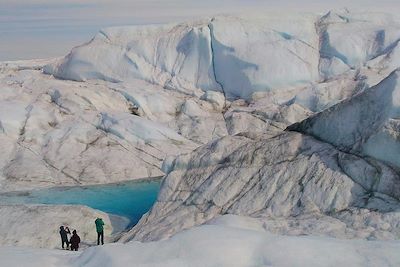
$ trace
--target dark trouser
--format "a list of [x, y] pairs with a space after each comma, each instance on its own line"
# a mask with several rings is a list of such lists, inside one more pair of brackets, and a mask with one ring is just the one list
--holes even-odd
[[71, 245], [71, 250], [74, 251], [78, 251], [78, 247], [72, 247]]
[[101, 244], [104, 245], [104, 233], [102, 230], [101, 232], [97, 232], [98, 236], [97, 241], [97, 245], [100, 245], [100, 238], [101, 240]]
[[69, 248], [69, 244], [68, 240], [62, 240], [62, 247], [64, 250], [64, 244], [66, 244], [66, 248], [68, 249]]

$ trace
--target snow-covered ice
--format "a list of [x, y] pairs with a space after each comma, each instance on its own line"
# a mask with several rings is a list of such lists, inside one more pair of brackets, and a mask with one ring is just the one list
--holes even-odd
[[398, 252], [400, 245], [399, 241], [391, 242], [352, 240], [346, 240], [318, 237], [295, 237], [274, 235], [247, 227], [243, 228], [238, 217], [236, 223], [229, 226], [219, 223], [197, 227], [179, 234], [168, 240], [147, 243], [133, 242], [125, 244], [109, 244], [104, 246], [90, 248], [81, 253], [65, 252], [20, 248], [0, 247], [0, 266], [18, 266], [45, 267], [60, 266], [67, 267], [78, 266], [93, 267], [98, 266], [111, 267], [140, 266], [169, 266], [173, 267], [182, 266], [235, 266], [239, 267], [254, 266], [292, 267], [299, 266], [321, 267], [326, 266], [399, 266], [400, 258]]

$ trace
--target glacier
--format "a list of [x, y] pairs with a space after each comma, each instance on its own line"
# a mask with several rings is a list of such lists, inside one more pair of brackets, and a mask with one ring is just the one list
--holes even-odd
[[[355, 266], [398, 266], [400, 205], [400, 108], [399, 66], [400, 18], [396, 15], [377, 13], [360, 13], [341, 10], [321, 14], [307, 14], [240, 16], [223, 15], [196, 21], [163, 25], [123, 26], [103, 29], [88, 42], [72, 49], [65, 57], [43, 60], [0, 62], [0, 192], [72, 185], [102, 184], [165, 175], [157, 200], [149, 212], [128, 232], [120, 233], [112, 240], [127, 244], [111, 244], [101, 248], [91, 248], [76, 254], [34, 249], [0, 247], [1, 259], [9, 266], [23, 261], [7, 254], [28, 252], [39, 264], [73, 266], [77, 265], [94, 266], [100, 262], [108, 266], [124, 266], [136, 260], [139, 265], [166, 266], [250, 266], [327, 266], [339, 264]], [[37, 211], [39, 221], [54, 217], [53, 207], [2, 205], [0, 209], [9, 218], [0, 227], [0, 237], [5, 235], [8, 223], [25, 217], [28, 209]], [[29, 238], [19, 245], [20, 236], [3, 238], [5, 244], [52, 248], [52, 233], [47, 233], [42, 241]], [[320, 255], [332, 254], [332, 250], [347, 256], [319, 258]], [[278, 251], [286, 247], [295, 257], [286, 257]], [[69, 205], [64, 213], [76, 212]], [[235, 252], [243, 249], [244, 242], [250, 250]]]
[[[49, 250], [41, 250], [29, 248], [6, 247], [0, 248], [0, 264], [5, 266], [26, 265], [34, 267], [46, 266], [50, 267], [57, 266], [67, 267], [78, 266], [92, 267], [97, 266], [113, 267], [136, 266], [207, 266], [269, 266], [284, 267], [291, 266], [295, 267], [308, 266], [314, 267], [339, 265], [360, 267], [365, 266], [397, 266], [400, 261], [398, 254], [399, 244], [388, 242], [371, 242], [360, 240], [346, 240], [318, 237], [301, 236], [303, 237], [281, 236], [261, 232], [256, 228], [251, 228], [240, 218], [236, 218], [235, 224], [227, 225], [221, 222], [214, 223], [197, 227], [179, 234], [170, 239], [158, 242], [150, 242], [146, 243], [132, 242], [125, 244], [109, 244], [99, 247], [87, 249], [83, 252], [73, 253], [67, 251]], [[14, 255], [25, 255], [18, 258]], [[246, 227], [241, 226], [245, 223]]]

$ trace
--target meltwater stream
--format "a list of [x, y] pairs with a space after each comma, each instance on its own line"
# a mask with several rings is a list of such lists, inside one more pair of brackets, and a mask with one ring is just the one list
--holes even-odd
[[127, 217], [130, 221], [129, 227], [135, 225], [140, 219], [151, 207], [155, 201], [160, 187], [161, 179], [151, 179], [149, 180], [132, 181], [120, 183], [103, 185], [64, 187], [56, 187], [29, 191], [13, 192], [0, 194], [0, 203], [5, 204], [70, 204], [85, 205], [102, 211], [111, 214]]

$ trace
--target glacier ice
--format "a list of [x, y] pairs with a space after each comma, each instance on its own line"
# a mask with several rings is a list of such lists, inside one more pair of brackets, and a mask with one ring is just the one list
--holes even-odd
[[[319, 235], [318, 241], [308, 243], [315, 252], [319, 246], [343, 246], [354, 253], [354, 246], [368, 247], [362, 255], [349, 252], [349, 262], [339, 263], [362, 266], [366, 256], [376, 251], [376, 246], [387, 248], [382, 257], [394, 264], [398, 262], [392, 253], [398, 242], [341, 241], [325, 237], [389, 240], [399, 239], [400, 164], [399, 159], [399, 62], [400, 19], [394, 15], [371, 13], [354, 13], [343, 10], [330, 12], [324, 15], [312, 14], [253, 16], [219, 16], [194, 22], [162, 25], [114, 27], [101, 30], [91, 41], [75, 48], [65, 57], [48, 60], [4, 62], [0, 64], [0, 191], [64, 185], [77, 185], [114, 182], [166, 174], [156, 203], [135, 228], [121, 237], [120, 241], [138, 240], [145, 241], [165, 239], [177, 235], [165, 241], [143, 244], [135, 242], [90, 250], [73, 260], [77, 263], [100, 253], [107, 253], [107, 259], [114, 264], [124, 264], [132, 259], [123, 254], [124, 250], [137, 253], [147, 262], [148, 246], [177, 242], [178, 246], [188, 246], [181, 238], [193, 244], [193, 237], [227, 233], [238, 235], [240, 242], [251, 236], [248, 231], [256, 231], [256, 237], [263, 235], [261, 242], [282, 242], [285, 248], [292, 242], [308, 242], [308, 238], [288, 237], [271, 237], [267, 232], [283, 235]], [[266, 265], [275, 261], [263, 254], [256, 257], [266, 259]], [[172, 244], [165, 254], [172, 255], [176, 247]], [[254, 262], [250, 256], [244, 265]], [[6, 205], [5, 210], [11, 214], [11, 208]], [[221, 258], [211, 258], [214, 263]]]
[[290, 129], [300, 131], [314, 136], [320, 139], [330, 143], [342, 150], [369, 156], [388, 162], [400, 168], [400, 145], [398, 135], [398, 130], [400, 126], [400, 89], [399, 70], [395, 71], [380, 83], [351, 98], [333, 106], [311, 118], [309, 118], [300, 123], [290, 126]]
[[[395, 266], [399, 264], [399, 258], [398, 254], [399, 242], [370, 242], [363, 240], [346, 240], [318, 237], [304, 237], [282, 236], [270, 234], [249, 225], [249, 222], [240, 218], [229, 217], [229, 225], [222, 220], [208, 225], [200, 226], [179, 234], [168, 240], [147, 243], [133, 242], [126, 244], [111, 244], [90, 248], [81, 253], [75, 253], [68, 251], [44, 250], [9, 247], [0, 247], [0, 264], [6, 266], [23, 266], [28, 265], [34, 267], [46, 266], [50, 267], [57, 266], [67, 267], [84, 265], [89, 267], [102, 266], [108, 267], [143, 266], [172, 266], [235, 266], [239, 267], [268, 265], [277, 267], [294, 266], [307, 266], [314, 267], [343, 265], [344, 266]], [[18, 257], [21, 253], [24, 257]]]
[[[156, 26], [140, 26], [108, 28], [101, 31], [88, 43], [73, 49], [71, 53], [59, 62], [46, 67], [45, 71], [60, 78], [82, 81], [89, 79], [100, 79], [117, 82], [134, 78], [141, 79], [172, 89], [193, 94], [195, 89], [221, 91], [229, 98], [250, 98], [252, 93], [257, 91], [282, 90], [289, 86], [309, 84], [332, 78], [336, 76], [364, 66], [367, 62], [376, 58], [390, 55], [399, 41], [398, 32], [400, 25], [398, 17], [379, 14], [374, 14], [368, 17], [360, 13], [330, 12], [323, 16], [308, 14], [293, 15], [289, 17], [276, 15], [247, 17], [222, 16], [197, 22]], [[385, 67], [393, 69], [393, 65], [389, 64]]]

